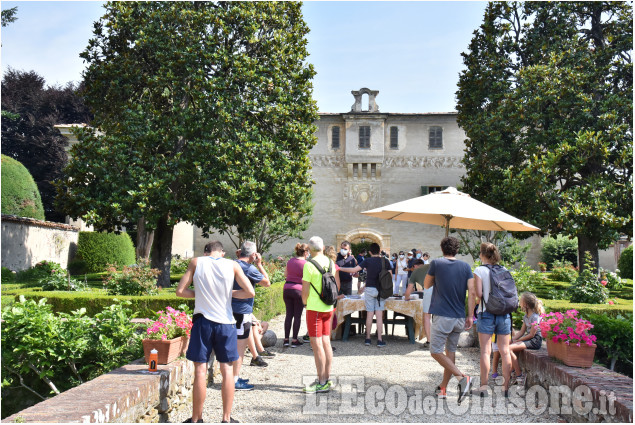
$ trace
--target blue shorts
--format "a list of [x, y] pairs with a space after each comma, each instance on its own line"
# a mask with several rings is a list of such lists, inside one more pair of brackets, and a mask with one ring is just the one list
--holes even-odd
[[478, 314], [477, 329], [478, 333], [486, 334], [490, 335], [494, 334], [499, 335], [507, 335], [511, 334], [511, 318], [509, 314], [503, 315], [494, 315], [486, 311]]
[[237, 348], [237, 336], [235, 324], [222, 324], [210, 321], [202, 316], [195, 320], [191, 330], [191, 334], [188, 349], [186, 354], [186, 358], [191, 361], [204, 363], [208, 362], [213, 350], [218, 361], [222, 363], [232, 362], [239, 359]]

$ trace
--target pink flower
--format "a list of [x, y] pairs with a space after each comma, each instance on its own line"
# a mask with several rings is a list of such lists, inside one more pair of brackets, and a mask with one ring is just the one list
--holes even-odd
[[604, 287], [605, 286], [607, 285], [607, 281], [606, 280], [602, 280], [601, 283]]
[[609, 300], [608, 302], [610, 305], [614, 305], [614, 301], [613, 300]]

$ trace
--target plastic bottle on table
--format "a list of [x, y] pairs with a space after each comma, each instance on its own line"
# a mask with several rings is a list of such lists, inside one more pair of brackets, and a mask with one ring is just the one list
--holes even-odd
[[157, 371], [158, 357], [158, 352], [156, 349], [152, 349], [149, 356], [149, 371], [151, 372], [155, 372]]

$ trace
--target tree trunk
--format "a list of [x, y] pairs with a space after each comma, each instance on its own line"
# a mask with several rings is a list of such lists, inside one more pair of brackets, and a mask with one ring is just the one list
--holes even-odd
[[585, 268], [585, 252], [590, 252], [593, 263], [594, 273], [598, 274], [599, 263], [599, 259], [598, 240], [587, 237], [588, 236], [578, 235], [578, 259], [579, 271], [582, 272]]
[[144, 217], [142, 217], [138, 220], [137, 227], [137, 236], [136, 253], [136, 257], [137, 261], [142, 259], [147, 261], [149, 258], [154, 236], [154, 231], [147, 230]]
[[162, 287], [170, 287], [170, 281], [171, 249], [172, 245], [173, 231], [173, 226], [167, 226], [168, 216], [166, 215], [159, 219], [155, 233], [155, 240], [152, 248], [151, 267], [162, 271], [158, 278], [157, 286]]

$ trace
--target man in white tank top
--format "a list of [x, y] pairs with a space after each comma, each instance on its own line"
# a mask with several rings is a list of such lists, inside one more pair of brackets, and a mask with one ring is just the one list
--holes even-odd
[[[237, 262], [225, 258], [222, 244], [218, 241], [212, 241], [205, 245], [204, 256], [192, 259], [176, 290], [176, 296], [195, 299], [195, 308], [189, 345], [186, 355], [187, 359], [194, 362], [195, 372], [193, 388], [193, 416], [185, 422], [203, 423], [202, 412], [206, 395], [207, 375], [207, 363], [213, 350], [220, 365], [222, 377], [223, 422], [232, 422], [231, 413], [234, 394], [234, 384], [232, 363], [239, 358], [236, 348], [237, 340], [236, 329], [231, 304], [232, 298], [252, 298], [256, 294], [253, 287]], [[241, 290], [233, 290], [234, 280], [239, 284]], [[194, 289], [188, 289], [193, 282]]]

